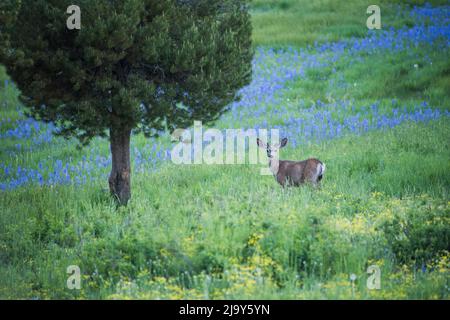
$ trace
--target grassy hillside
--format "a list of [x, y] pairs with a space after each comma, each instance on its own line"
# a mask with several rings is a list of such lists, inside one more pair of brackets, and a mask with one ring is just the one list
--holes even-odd
[[[256, 45], [276, 46], [276, 47], [288, 45], [299, 46], [311, 45], [317, 42], [339, 41], [345, 38], [357, 37], [362, 39], [367, 33], [366, 20], [369, 15], [365, 12], [371, 3], [361, 0], [340, 1], [330, 0], [307, 1], [303, 0], [252, 0], [252, 14], [254, 29], [253, 38]], [[448, 5], [448, 0], [436, 0], [432, 1], [418, 0], [382, 0], [375, 3], [381, 7], [382, 28], [414, 26], [417, 22], [402, 9], [429, 4], [436, 6]]]
[[[18, 92], [0, 67], [0, 298], [130, 298], [169, 299], [190, 298], [229, 299], [448, 299], [450, 228], [450, 138], [449, 71], [450, 7], [440, 0], [427, 5], [415, 0], [416, 7], [397, 1], [381, 1], [383, 29], [369, 32], [365, 26], [366, 6], [362, 1], [255, 0], [252, 8], [255, 48], [253, 82], [242, 90], [242, 98], [214, 126], [218, 128], [276, 128], [290, 140], [280, 157], [288, 159], [320, 158], [328, 167], [320, 189], [300, 188], [281, 189], [272, 177], [258, 174], [262, 165], [175, 165], [170, 160], [172, 145], [168, 136], [150, 140], [135, 134], [132, 141], [133, 196], [129, 206], [117, 208], [107, 192], [107, 176], [110, 164], [108, 141], [96, 138], [86, 149], [76, 150], [77, 141], [61, 139], [53, 135], [54, 127], [27, 118], [17, 98]], [[69, 290], [66, 285], [68, 265], [79, 265], [82, 275], [81, 290]], [[381, 290], [369, 290], [366, 285], [367, 267], [377, 265], [381, 271]]]

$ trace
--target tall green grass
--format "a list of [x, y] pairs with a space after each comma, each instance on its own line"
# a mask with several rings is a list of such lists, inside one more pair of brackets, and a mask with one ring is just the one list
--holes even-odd
[[[0, 232], [1, 260], [0, 295], [4, 298], [56, 298], [67, 297], [102, 298], [112, 297], [157, 298], [205, 298], [205, 282], [210, 274], [208, 296], [220, 298], [380, 298], [446, 298], [446, 270], [430, 272], [432, 266], [445, 263], [449, 232], [448, 187], [450, 183], [450, 143], [441, 138], [450, 135], [449, 119], [432, 123], [417, 125], [407, 124], [389, 131], [375, 132], [356, 138], [348, 137], [294, 150], [288, 149], [283, 156], [289, 158], [320, 157], [327, 165], [328, 171], [320, 191], [305, 187], [282, 190], [270, 176], [259, 176], [259, 166], [242, 165], [230, 166], [193, 166], [181, 169], [175, 165], [167, 165], [157, 172], [133, 177], [134, 196], [128, 207], [118, 209], [106, 193], [102, 181], [85, 187], [61, 186], [40, 188], [28, 187], [12, 192], [0, 194]], [[372, 262], [382, 267], [382, 291], [370, 291], [365, 287], [366, 269]], [[71, 291], [65, 288], [68, 265], [79, 265], [84, 276], [81, 291]], [[357, 288], [352, 290], [348, 277], [353, 272], [360, 278]], [[408, 278], [418, 273], [421, 280], [415, 283]], [[442, 253], [444, 260], [434, 261]], [[422, 273], [422, 265], [429, 267]]]
[[[289, 159], [319, 158], [327, 164], [327, 171], [320, 189], [316, 190], [309, 187], [281, 189], [272, 177], [259, 175], [260, 166], [248, 165], [217, 166], [197, 165], [179, 167], [169, 163], [154, 171], [132, 176], [133, 198], [128, 206], [118, 208], [107, 192], [107, 181], [99, 180], [84, 185], [28, 186], [0, 193], [0, 298], [135, 298], [168, 299], [190, 298], [315, 299], [448, 299], [450, 228], [449, 190], [450, 182], [450, 119], [444, 116], [441, 120], [421, 124], [405, 123], [391, 130], [377, 131], [358, 136], [348, 135], [338, 139], [283, 149], [281, 157]], [[286, 109], [295, 114], [301, 101], [351, 100], [356, 107], [380, 100], [384, 103], [396, 98], [402, 106], [426, 100], [435, 107], [448, 110], [448, 52], [430, 52], [418, 47], [414, 52], [391, 55], [374, 55], [362, 61], [341, 60], [335, 64], [336, 72], [326, 68], [310, 71], [303, 78], [292, 81], [279, 94], [286, 102]], [[366, 35], [366, 2], [360, 1], [254, 0], [252, 10], [255, 46], [305, 46], [312, 43]], [[76, 142], [57, 139], [30, 152], [13, 152], [16, 141], [2, 139], [0, 162], [32, 168], [38, 161], [70, 158], [79, 159], [91, 150], [76, 151]], [[0, 118], [19, 119], [17, 89], [11, 84], [6, 88], [0, 85]], [[398, 8], [406, 5], [401, 1], [381, 1], [383, 26], [413, 24]], [[81, 290], [69, 290], [66, 285], [68, 265], [79, 265], [82, 275]], [[369, 290], [366, 285], [367, 269], [372, 264], [381, 268], [381, 290]], [[91, 145], [102, 154], [108, 154], [108, 142], [96, 138]], [[142, 135], [133, 136], [133, 145], [139, 149], [149, 142]], [[9, 123], [3, 122], [0, 134], [11, 128]], [[6, 77], [4, 69], [0, 68], [1, 83]], [[242, 119], [237, 128], [254, 119]], [[350, 274], [358, 276], [352, 285]], [[434, 63], [425, 64], [425, 55]], [[278, 119], [267, 119], [273, 125]]]

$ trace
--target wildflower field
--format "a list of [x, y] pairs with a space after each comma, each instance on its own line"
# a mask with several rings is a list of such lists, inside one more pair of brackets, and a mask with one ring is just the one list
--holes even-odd
[[[281, 153], [281, 159], [299, 160], [314, 156], [326, 163], [327, 170], [319, 190], [308, 187], [282, 189], [271, 176], [260, 175], [260, 165], [175, 165], [169, 160], [173, 144], [168, 133], [152, 140], [136, 133], [132, 139], [133, 197], [127, 207], [117, 207], [107, 190], [107, 178], [111, 165], [108, 140], [98, 138], [80, 150], [76, 140], [65, 140], [54, 135], [58, 128], [29, 118], [18, 100], [18, 90], [0, 66], [0, 298], [47, 299], [368, 299], [448, 299], [450, 290], [450, 4], [446, 1], [409, 1], [380, 1], [382, 24], [381, 30], [367, 30], [367, 3], [363, 1], [254, 0], [252, 6], [254, 53], [252, 83], [241, 90], [242, 98], [214, 124], [214, 128], [277, 129], [290, 140]], [[82, 273], [81, 290], [67, 289], [67, 266], [78, 265]], [[372, 289], [367, 286], [370, 265], [380, 269], [380, 289]]]

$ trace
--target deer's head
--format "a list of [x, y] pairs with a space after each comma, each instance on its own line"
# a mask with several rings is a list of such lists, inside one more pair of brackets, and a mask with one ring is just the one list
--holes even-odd
[[267, 153], [268, 158], [271, 159], [279, 159], [279, 149], [280, 149], [286, 145], [288, 140], [287, 138], [283, 138], [280, 143], [276, 143], [272, 145], [270, 145], [257, 138], [257, 145], [261, 148], [265, 149]]

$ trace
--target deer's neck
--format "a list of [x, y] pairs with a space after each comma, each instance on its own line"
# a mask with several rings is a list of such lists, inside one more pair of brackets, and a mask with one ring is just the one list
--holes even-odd
[[281, 162], [277, 159], [271, 158], [269, 158], [269, 167], [271, 171], [274, 175], [277, 175], [279, 168], [279, 162]]

